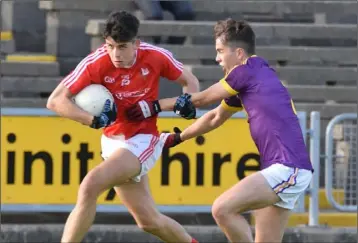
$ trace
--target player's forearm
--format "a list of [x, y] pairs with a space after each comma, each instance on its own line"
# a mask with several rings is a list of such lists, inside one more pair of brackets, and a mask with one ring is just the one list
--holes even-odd
[[[195, 93], [191, 94], [192, 96], [191, 100], [195, 107], [201, 107], [210, 104], [215, 103], [210, 100], [205, 98], [205, 94], [202, 92], [198, 92], [200, 93]], [[162, 111], [172, 111], [178, 97], [174, 97], [176, 98], [170, 98], [160, 99], [159, 102], [160, 106]]]
[[[188, 80], [184, 86], [183, 84], [183, 93], [193, 93], [198, 92], [200, 91], [199, 82], [196, 78], [194, 78], [189, 81]], [[162, 111], [172, 111], [178, 97], [174, 97], [176, 98], [168, 98], [159, 100], [159, 103]]]
[[233, 95], [231, 94], [225, 90], [219, 82], [202, 91], [197, 93], [191, 94], [191, 100], [195, 107], [201, 107], [213, 104], [231, 96]]
[[191, 99], [192, 102], [195, 107], [201, 107], [211, 104], [210, 100], [206, 97], [205, 96], [203, 92], [198, 92], [200, 93], [196, 93], [192, 94]]
[[176, 98], [169, 98], [161, 99], [159, 100], [159, 104], [161, 108], [162, 111], [173, 111], [174, 106], [178, 97], [174, 97]]
[[93, 120], [93, 116], [90, 114], [84, 111], [75, 105], [72, 101], [67, 98], [61, 97], [59, 97], [54, 99], [50, 99], [47, 104], [47, 108], [53, 111], [59, 115], [59, 116], [67, 118], [78, 122], [84, 125], [91, 125]]
[[[224, 98], [226, 98], [226, 96], [219, 92], [217, 92], [215, 85], [214, 85], [203, 91], [195, 93], [191, 93], [191, 101], [194, 105], [196, 107], [201, 107], [212, 104], [219, 101]], [[170, 98], [158, 100], [161, 107], [162, 111], [172, 111], [178, 97], [174, 97], [176, 98]]]
[[186, 140], [190, 139], [209, 132], [215, 129], [221, 125], [225, 120], [222, 119], [217, 115], [216, 110], [212, 110], [208, 112], [207, 112], [194, 123], [187, 128], [182, 132], [180, 136], [183, 141]]

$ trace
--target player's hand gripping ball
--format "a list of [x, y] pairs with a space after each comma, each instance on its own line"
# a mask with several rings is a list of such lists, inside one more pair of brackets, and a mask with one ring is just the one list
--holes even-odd
[[100, 116], [94, 116], [94, 118], [90, 127], [97, 129], [108, 126], [115, 122], [115, 121], [117, 117], [117, 108], [115, 103], [112, 103], [110, 99], [107, 99], [105, 103], [102, 112], [98, 115]]
[[194, 105], [191, 100], [191, 95], [186, 93], [177, 98], [176, 102], [173, 109], [174, 113], [186, 119], [194, 119], [196, 116], [196, 109]]
[[111, 125], [115, 121], [117, 117], [117, 108], [113, 96], [107, 88], [102, 85], [98, 84], [91, 84], [80, 91], [74, 98], [75, 104], [85, 111], [89, 113], [94, 116], [94, 118], [90, 127], [98, 129], [104, 127]]

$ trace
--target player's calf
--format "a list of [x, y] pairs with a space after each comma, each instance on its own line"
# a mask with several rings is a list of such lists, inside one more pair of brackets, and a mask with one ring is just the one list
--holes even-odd
[[137, 225], [140, 229], [148, 233], [150, 233], [154, 235], [160, 235], [161, 228], [163, 228], [163, 221], [162, 221], [159, 212], [157, 215], [150, 217], [144, 217], [141, 215], [134, 215]]
[[185, 242], [189, 243], [194, 242], [192, 238], [180, 224], [159, 212], [151, 195], [148, 180], [148, 175], [144, 175], [139, 182], [134, 182], [134, 181], [115, 187], [116, 193], [134, 218], [138, 226], [143, 230], [156, 236], [165, 242]]
[[197, 241], [193, 241], [193, 239], [185, 230], [181, 225], [172, 219], [163, 214], [159, 212], [149, 204], [147, 206], [144, 201], [142, 206], [131, 207], [131, 214], [135, 219], [138, 227], [144, 231], [148, 233], [152, 234], [156, 236], [165, 242], [171, 243], [184, 242], [191, 243]]
[[165, 242], [172, 243], [182, 242], [193, 243], [197, 243], [197, 241], [189, 235], [186, 231], [179, 223], [172, 219], [160, 213], [156, 219], [155, 222], [151, 222], [151, 223], [139, 226], [140, 227], [145, 231], [154, 235], [155, 235], [161, 239]]

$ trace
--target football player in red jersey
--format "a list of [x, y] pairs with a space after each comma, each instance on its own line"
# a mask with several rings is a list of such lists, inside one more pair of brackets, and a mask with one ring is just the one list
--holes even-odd
[[[103, 134], [101, 140], [103, 162], [90, 171], [81, 183], [76, 204], [66, 223], [61, 242], [81, 242], [88, 231], [94, 220], [96, 212], [96, 201], [101, 193], [113, 187], [141, 229], [154, 235], [166, 242], [196, 242], [179, 223], [162, 214], [157, 210], [149, 188], [147, 173], [154, 165], [160, 156], [167, 136], [160, 136], [156, 124], [160, 107], [157, 102], [140, 102], [144, 100], [158, 100], [159, 78], [164, 77], [183, 86], [183, 92], [199, 92], [199, 83], [196, 77], [190, 72], [183, 68], [183, 64], [176, 60], [169, 51], [140, 41], [137, 36], [140, 21], [133, 15], [124, 11], [112, 13], [107, 20], [104, 31], [105, 44], [82, 60], [75, 69], [61, 82], [48, 99], [47, 107], [60, 115], [96, 129], [103, 128]], [[100, 116], [95, 117], [82, 110], [72, 102], [71, 98], [84, 88], [91, 84], [102, 84], [114, 95], [116, 105], [111, 108], [111, 104], [107, 102]], [[125, 111], [139, 101], [145, 114], [149, 118], [139, 122], [128, 121]]]

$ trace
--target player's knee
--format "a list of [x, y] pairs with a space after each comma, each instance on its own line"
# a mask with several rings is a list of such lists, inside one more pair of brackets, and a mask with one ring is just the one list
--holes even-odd
[[139, 228], [148, 233], [150, 233], [156, 235], [163, 229], [163, 223], [162, 225], [163, 220], [161, 220], [161, 216], [159, 215], [158, 215], [154, 217], [149, 217], [143, 218], [145, 217], [141, 217], [137, 220], [137, 224]]
[[225, 217], [226, 214], [224, 210], [219, 206], [214, 207], [213, 205], [212, 211], [212, 215], [216, 222], [222, 222]]
[[81, 203], [91, 203], [92, 201], [96, 201], [101, 191], [99, 187], [100, 183], [94, 172], [96, 171], [90, 171], [92, 172], [88, 173], [82, 182], [79, 188], [78, 197], [78, 202]]
[[82, 204], [91, 202], [94, 200], [96, 200], [97, 196], [95, 192], [91, 190], [91, 183], [82, 183], [80, 186], [78, 194], [78, 203], [82, 203]]
[[215, 201], [212, 207], [212, 215], [216, 222], [218, 223], [222, 223], [226, 221], [230, 216], [231, 213], [228, 207], [225, 203], [221, 202]]

